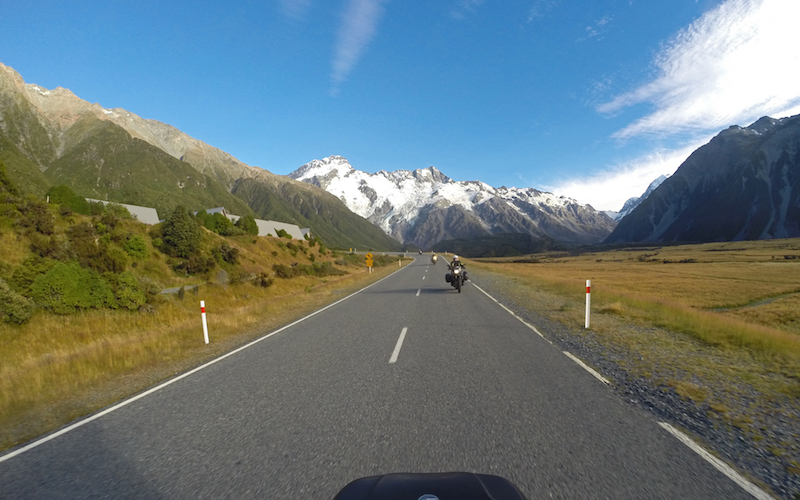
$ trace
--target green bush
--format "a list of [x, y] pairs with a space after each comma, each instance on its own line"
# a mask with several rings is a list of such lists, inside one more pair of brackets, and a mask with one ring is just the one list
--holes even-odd
[[55, 220], [49, 209], [45, 203], [29, 196], [27, 199], [18, 205], [18, 209], [23, 216], [18, 222], [21, 227], [28, 228], [45, 235], [53, 234], [55, 227]]
[[172, 268], [176, 271], [183, 271], [187, 274], [191, 275], [204, 274], [210, 271], [216, 267], [216, 260], [212, 257], [208, 257], [198, 254], [190, 257], [186, 260], [179, 263]]
[[33, 233], [29, 235], [31, 252], [39, 257], [57, 260], [66, 261], [73, 259], [74, 255], [68, 242], [64, 238], [57, 235], [46, 236], [38, 233]]
[[56, 261], [49, 259], [43, 258], [37, 255], [29, 255], [23, 263], [14, 270], [8, 282], [12, 290], [26, 297], [31, 297], [32, 291], [31, 287], [37, 278], [46, 273], [55, 266]]
[[273, 268], [278, 278], [287, 279], [299, 276], [301, 273], [301, 269], [297, 266], [287, 266], [283, 264], [274, 264]]
[[35, 306], [33, 301], [13, 291], [4, 280], [0, 277], [0, 320], [7, 323], [23, 324], [32, 316]]
[[130, 234], [123, 244], [123, 248], [129, 256], [139, 259], [145, 259], [147, 256], [147, 245], [145, 241], [140, 235]]
[[217, 261], [221, 263], [225, 262], [229, 264], [234, 265], [238, 264], [239, 249], [233, 248], [227, 243], [225, 242], [220, 245], [212, 249], [212, 254]]
[[194, 218], [183, 205], [178, 205], [170, 214], [166, 220], [162, 231], [163, 235], [162, 238], [163, 242], [162, 249], [169, 255], [184, 258], [188, 258], [195, 254], [199, 248], [201, 240], [201, 231], [200, 226], [196, 223]]
[[49, 198], [50, 202], [60, 205], [62, 215], [65, 215], [65, 208], [77, 213], [89, 216], [91, 212], [89, 204], [86, 199], [77, 195], [67, 185], [58, 185], [50, 188], [46, 193]]
[[108, 282], [114, 295], [117, 306], [131, 310], [137, 310], [147, 302], [147, 296], [139, 284], [138, 280], [129, 272], [125, 272], [118, 274], [108, 273], [103, 276]]
[[72, 314], [85, 309], [113, 308], [117, 306], [112, 290], [108, 283], [94, 270], [82, 268], [78, 263], [73, 261], [67, 264], [60, 262], [56, 263], [47, 273], [36, 278], [31, 288], [32, 298], [37, 305], [54, 313], [63, 315]]
[[257, 224], [254, 218], [250, 215], [246, 215], [238, 219], [235, 225], [240, 229], [246, 234], [254, 235], [258, 235], [259, 232]]

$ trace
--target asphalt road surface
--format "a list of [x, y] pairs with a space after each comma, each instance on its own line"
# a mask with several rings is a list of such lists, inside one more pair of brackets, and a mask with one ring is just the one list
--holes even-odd
[[[446, 268], [442, 261], [433, 267], [425, 256], [374, 285], [230, 355], [99, 415], [47, 440], [0, 457], [0, 498], [213, 498], [330, 499], [350, 480], [363, 476], [404, 471], [430, 472], [462, 470], [500, 475], [512, 480], [529, 498], [612, 498], [748, 499], [752, 496], [644, 413], [621, 401], [608, 387], [469, 283], [460, 295], [443, 280]], [[214, 317], [209, 317], [212, 342]]]

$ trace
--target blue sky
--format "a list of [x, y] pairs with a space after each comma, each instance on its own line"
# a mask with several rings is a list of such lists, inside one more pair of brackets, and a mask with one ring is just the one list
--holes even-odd
[[369, 171], [436, 167], [455, 180], [480, 180], [494, 186], [531, 187], [578, 199], [599, 209], [617, 210], [628, 197], [640, 195], [651, 181], [663, 173], [670, 174], [694, 150], [730, 124], [748, 125], [763, 115], [779, 117], [800, 113], [800, 46], [795, 37], [800, 4], [797, 0], [366, 0], [182, 1], [53, 1], [0, 3], [0, 61], [18, 71], [28, 83], [69, 89], [82, 98], [109, 108], [122, 107], [143, 117], [163, 121], [250, 164], [284, 175], [310, 161], [333, 155], [345, 156], [356, 169]]

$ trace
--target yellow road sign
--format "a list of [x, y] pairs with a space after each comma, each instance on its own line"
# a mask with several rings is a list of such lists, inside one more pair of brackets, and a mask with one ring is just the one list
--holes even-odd
[[370, 252], [368, 252], [365, 257], [366, 257], [367, 260], [372, 260], [373, 258], [373, 254]]
[[366, 259], [366, 265], [369, 267], [373, 267], [373, 262], [375, 262], [371, 259]]

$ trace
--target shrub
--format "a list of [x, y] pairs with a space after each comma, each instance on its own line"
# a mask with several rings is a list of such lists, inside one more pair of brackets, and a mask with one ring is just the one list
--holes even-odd
[[47, 235], [53, 234], [55, 227], [55, 221], [46, 204], [33, 198], [28, 198], [26, 201], [18, 205], [18, 210], [24, 215], [19, 222], [20, 226], [32, 229], [39, 233]]
[[[133, 217], [127, 208], [120, 204], [111, 202], [104, 206], [104, 210], [103, 215], [104, 218], [108, 217], [114, 219], [124, 219], [128, 220], [133, 219]], [[105, 220], [104, 223], [108, 224]]]
[[255, 286], [260, 286], [266, 288], [273, 284], [274, 280], [270, 277], [264, 272], [260, 272], [257, 276], [254, 282]]
[[58, 185], [50, 188], [46, 193], [51, 203], [57, 204], [61, 206], [61, 214], [66, 216], [65, 209], [84, 215], [90, 215], [91, 212], [89, 204], [86, 199], [75, 194], [72, 189], [65, 185]]
[[276, 236], [282, 238], [292, 239], [291, 235], [286, 231], [282, 229], [278, 229], [277, 231], [276, 229]]
[[40, 257], [58, 260], [67, 261], [74, 258], [74, 253], [71, 251], [70, 246], [64, 239], [55, 235], [45, 236], [38, 233], [32, 233], [30, 236], [30, 248], [32, 253]]
[[240, 229], [246, 234], [254, 235], [258, 235], [259, 232], [257, 224], [254, 218], [250, 215], [246, 215], [238, 219], [235, 225]]
[[14, 270], [8, 282], [11, 289], [20, 294], [30, 298], [32, 293], [31, 288], [36, 279], [40, 276], [48, 272], [57, 263], [54, 260], [43, 258], [37, 255], [30, 255], [21, 265]]
[[203, 274], [210, 271], [216, 267], [216, 262], [214, 258], [197, 254], [192, 256], [188, 259], [179, 263], [173, 267], [174, 270], [179, 271], [183, 271], [190, 275]]
[[108, 273], [103, 276], [108, 282], [111, 287], [117, 306], [132, 310], [137, 310], [147, 302], [147, 297], [139, 284], [138, 280], [129, 272], [125, 272], [118, 274]]
[[32, 316], [35, 306], [33, 301], [13, 291], [4, 280], [0, 277], [0, 320], [7, 323], [23, 324]]
[[297, 266], [287, 266], [283, 264], [274, 264], [273, 268], [278, 278], [289, 279], [300, 275], [301, 271]]
[[224, 242], [219, 246], [212, 249], [212, 254], [217, 261], [221, 263], [225, 262], [235, 266], [238, 262], [239, 250], [236, 248], [232, 248], [228, 243]]
[[184, 258], [189, 258], [198, 250], [201, 240], [201, 229], [184, 206], [178, 205], [167, 218], [164, 224], [163, 231], [163, 243], [162, 247], [168, 255]]
[[91, 269], [82, 268], [78, 263], [74, 261], [68, 264], [59, 262], [45, 274], [37, 277], [31, 288], [33, 300], [40, 306], [57, 314], [72, 314], [85, 309], [95, 308], [116, 307], [116, 302], [110, 286], [97, 272]]
[[123, 248], [129, 256], [139, 259], [145, 259], [147, 256], [147, 245], [145, 241], [140, 235], [130, 234], [123, 244]]

